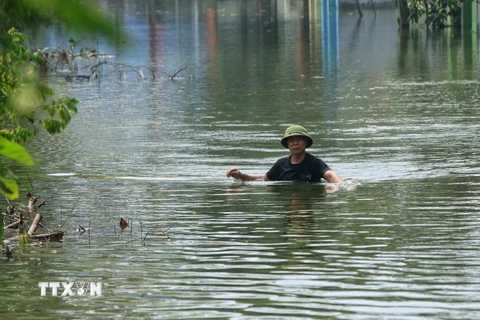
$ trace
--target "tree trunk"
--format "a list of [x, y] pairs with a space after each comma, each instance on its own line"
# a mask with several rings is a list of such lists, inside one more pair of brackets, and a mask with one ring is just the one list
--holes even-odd
[[410, 11], [408, 7], [408, 0], [400, 0], [399, 3], [399, 9], [400, 13], [399, 22], [401, 28], [409, 29], [409, 21]]

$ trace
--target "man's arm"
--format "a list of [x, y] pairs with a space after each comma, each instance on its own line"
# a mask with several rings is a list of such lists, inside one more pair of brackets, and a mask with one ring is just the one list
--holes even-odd
[[333, 171], [331, 170], [329, 170], [324, 173], [324, 177], [328, 182], [335, 183], [339, 183], [343, 181], [343, 179], [337, 174]]
[[227, 171], [226, 174], [227, 177], [232, 177], [236, 179], [239, 179], [243, 181], [251, 181], [260, 180], [269, 181], [269, 180], [266, 174], [260, 175], [251, 175], [243, 173], [239, 170], [235, 168], [234, 168]]

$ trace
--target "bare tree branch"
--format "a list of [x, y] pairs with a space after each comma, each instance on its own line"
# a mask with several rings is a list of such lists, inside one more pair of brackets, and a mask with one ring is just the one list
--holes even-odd
[[182, 68], [177, 71], [172, 75], [168, 74], [164, 72], [163, 73], [169, 77], [171, 81], [172, 80], [173, 82], [174, 77], [182, 71], [188, 68], [186, 67], [184, 67]]

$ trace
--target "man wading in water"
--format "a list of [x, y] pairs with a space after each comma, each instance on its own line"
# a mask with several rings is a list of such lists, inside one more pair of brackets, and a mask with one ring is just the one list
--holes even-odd
[[291, 155], [278, 160], [266, 174], [260, 175], [252, 175], [246, 174], [235, 168], [231, 169], [226, 172], [226, 176], [246, 181], [262, 180], [267, 181], [293, 181], [320, 182], [322, 178], [332, 183], [339, 183], [343, 181], [341, 177], [329, 168], [327, 164], [322, 160], [306, 152], [306, 148], [310, 147], [314, 141], [308, 134], [306, 129], [299, 125], [293, 125], [286, 129], [284, 136], [281, 141], [281, 144], [290, 151]]

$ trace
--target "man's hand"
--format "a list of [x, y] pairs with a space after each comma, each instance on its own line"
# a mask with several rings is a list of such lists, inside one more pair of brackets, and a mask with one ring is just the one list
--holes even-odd
[[230, 177], [244, 181], [253, 181], [258, 180], [269, 181], [268, 176], [267, 178], [266, 174], [262, 175], [254, 175], [246, 174], [242, 173], [239, 169], [233, 168], [231, 169], [226, 171], [226, 177]]
[[226, 171], [226, 175], [227, 177], [231, 177], [233, 178], [242, 180], [241, 178], [242, 174], [241, 171], [235, 168], [233, 168], [231, 169]]

